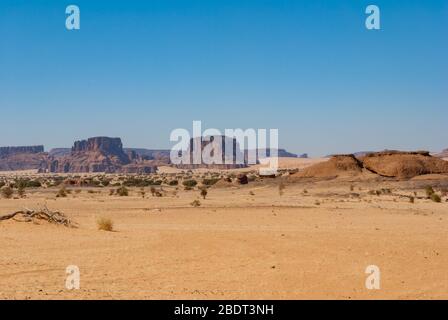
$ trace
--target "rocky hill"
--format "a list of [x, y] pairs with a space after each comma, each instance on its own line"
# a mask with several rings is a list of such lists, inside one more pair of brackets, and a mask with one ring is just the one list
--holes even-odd
[[0, 147], [0, 171], [28, 170], [33, 169], [37, 169], [47, 160], [48, 154], [44, 152], [44, 147], [41, 145], [37, 146], [30, 146], [8, 147]]
[[362, 157], [357, 157], [353, 154], [345, 155], [334, 155], [327, 161], [308, 167], [302, 171], [293, 175], [293, 177], [300, 178], [331, 178], [349, 176], [353, 177], [366, 173], [372, 174], [376, 177], [386, 177], [407, 180], [419, 176], [431, 174], [448, 174], [448, 162], [436, 157], [431, 156], [428, 151], [403, 152], [405, 151], [385, 151], [369, 153]]
[[39, 168], [39, 172], [72, 173], [101, 172], [112, 173], [150, 173], [156, 171], [157, 167], [152, 163], [140, 158], [134, 153], [130, 152], [126, 153], [123, 149], [123, 146], [120, 138], [100, 137], [94, 137], [86, 140], [76, 141], [71, 150], [70, 154], [57, 157], [53, 156], [49, 156], [48, 160]]

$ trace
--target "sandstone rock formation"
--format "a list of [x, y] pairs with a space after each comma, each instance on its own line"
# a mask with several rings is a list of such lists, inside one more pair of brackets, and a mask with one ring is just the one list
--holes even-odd
[[0, 171], [26, 170], [37, 169], [47, 160], [47, 155], [44, 151], [44, 147], [40, 145], [38, 146], [32, 146], [10, 147], [0, 147]]
[[316, 164], [307, 168], [297, 173], [293, 174], [293, 177], [308, 178], [334, 178], [342, 176], [354, 176], [360, 174], [362, 171], [363, 165], [355, 156], [350, 154], [351, 155], [336, 155], [332, 156], [330, 160]]
[[[174, 164], [175, 167], [183, 169], [195, 169], [199, 168], [222, 169], [230, 169], [243, 168], [247, 166], [247, 158], [244, 152], [240, 150], [239, 146], [236, 139], [223, 136], [211, 136], [209, 137], [199, 137], [190, 139], [189, 149], [185, 150], [179, 151], [179, 155], [184, 157], [182, 163], [178, 164]], [[195, 159], [196, 153], [199, 157], [197, 162]]]
[[448, 162], [438, 158], [430, 156], [429, 152], [423, 151], [412, 152], [390, 151], [377, 152], [369, 153], [362, 157], [358, 158], [354, 154], [332, 156], [328, 161], [317, 164], [304, 169], [304, 170], [292, 175], [292, 177], [301, 178], [322, 178], [353, 177], [362, 174], [371, 177], [387, 177], [401, 179], [410, 179], [417, 176], [431, 174], [448, 174]]
[[423, 151], [411, 152], [389, 151], [385, 151], [383, 152], [371, 153], [362, 158], [362, 161], [365, 168], [379, 175], [387, 177], [394, 177], [402, 179], [406, 179], [421, 175], [430, 174], [441, 174], [448, 173], [448, 162], [435, 157], [430, 156], [429, 152]]
[[101, 172], [110, 173], [150, 173], [156, 171], [157, 168], [152, 163], [146, 162], [132, 153], [128, 154], [124, 152], [121, 140], [120, 138], [98, 137], [94, 137], [86, 140], [76, 141], [69, 155], [58, 157], [49, 157], [48, 161], [40, 168], [40, 172], [73, 173]]

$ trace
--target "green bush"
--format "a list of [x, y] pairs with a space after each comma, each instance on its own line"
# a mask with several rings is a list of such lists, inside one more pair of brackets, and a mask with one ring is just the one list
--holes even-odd
[[430, 196], [430, 199], [435, 202], [439, 203], [441, 202], [441, 198], [438, 194], [434, 193]]
[[211, 178], [209, 179], [204, 179], [202, 180], [202, 184], [207, 186], [211, 186], [217, 183], [220, 179], [218, 178]]
[[425, 187], [425, 191], [428, 198], [432, 198], [430, 197], [435, 193], [434, 189], [430, 186], [426, 186], [428, 187]]
[[183, 185], [186, 187], [194, 188], [197, 184], [197, 181], [193, 179], [191, 179], [183, 181]]
[[128, 196], [129, 194], [129, 193], [128, 189], [124, 186], [123, 186], [119, 188], [118, 188], [116, 192], [117, 194], [118, 195], [123, 197], [124, 196]]

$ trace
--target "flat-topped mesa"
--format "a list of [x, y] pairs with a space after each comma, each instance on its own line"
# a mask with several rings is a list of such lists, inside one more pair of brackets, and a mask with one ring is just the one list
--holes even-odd
[[38, 145], [36, 146], [14, 146], [0, 147], [0, 157], [4, 157], [19, 154], [32, 154], [43, 153], [44, 151], [44, 146], [42, 145]]
[[48, 155], [44, 151], [44, 147], [41, 145], [37, 146], [30, 146], [8, 147], [0, 147], [0, 171], [27, 170], [36, 169], [40, 168], [42, 164], [46, 162]]
[[120, 138], [98, 137], [94, 137], [86, 140], [76, 141], [73, 146], [70, 153], [59, 157], [52, 157], [40, 168], [40, 172], [73, 173], [101, 172], [110, 173], [128, 173], [145, 174], [157, 171], [157, 167], [152, 161], [146, 161], [140, 157], [134, 152], [125, 152]]
[[115, 154], [124, 153], [123, 148], [122, 142], [120, 138], [100, 137], [93, 137], [86, 140], [75, 141], [72, 148], [72, 152], [90, 152], [88, 151], [97, 152], [95, 151], [111, 154]]
[[122, 142], [120, 138], [100, 137], [95, 137], [91, 138], [86, 139], [88, 140], [75, 141], [71, 152], [73, 156], [84, 153], [95, 153], [116, 158], [116, 162], [117, 160], [122, 165], [130, 163], [130, 159], [128, 155], [124, 151]]
[[241, 152], [237, 139], [221, 135], [214, 136], [190, 138], [189, 149], [179, 152], [179, 155], [183, 153], [185, 158], [183, 160], [181, 164], [173, 165], [176, 167], [182, 169], [195, 169], [199, 168], [220, 169], [234, 169], [247, 167], [247, 160], [243, 151]]

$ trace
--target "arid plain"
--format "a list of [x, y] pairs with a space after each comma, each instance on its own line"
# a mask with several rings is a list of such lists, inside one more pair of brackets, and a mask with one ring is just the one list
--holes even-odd
[[[208, 188], [205, 200], [196, 187], [186, 191], [182, 185], [157, 187], [158, 196], [152, 195], [149, 187], [128, 187], [128, 196], [118, 196], [112, 187], [65, 186], [67, 193], [64, 197], [56, 197], [62, 187], [27, 188], [24, 196], [0, 200], [0, 216], [23, 208], [59, 210], [78, 224], [76, 228], [54, 225], [44, 221], [25, 222], [12, 219], [0, 221], [0, 299], [309, 299], [429, 299], [448, 298], [448, 277], [445, 270], [448, 265], [448, 202], [444, 193], [439, 203], [426, 198], [425, 189], [432, 184], [436, 192], [448, 183], [448, 176], [431, 175], [405, 180], [378, 178], [364, 172], [360, 175], [321, 179], [296, 179], [292, 173], [275, 178], [259, 178], [244, 184], [219, 182]], [[366, 290], [366, 268], [374, 264], [381, 269], [381, 290]], [[65, 285], [68, 265], [79, 266], [81, 278], [79, 290], [68, 290]], [[303, 168], [328, 159], [294, 159], [280, 163], [284, 167]], [[98, 230], [98, 218], [110, 219], [115, 226], [112, 232]], [[31, 172], [2, 173], [3, 177], [34, 176]], [[199, 180], [207, 170], [189, 172]], [[182, 171], [169, 168], [167, 175], [178, 175]], [[231, 170], [226, 172], [240, 172], [245, 170]]]

